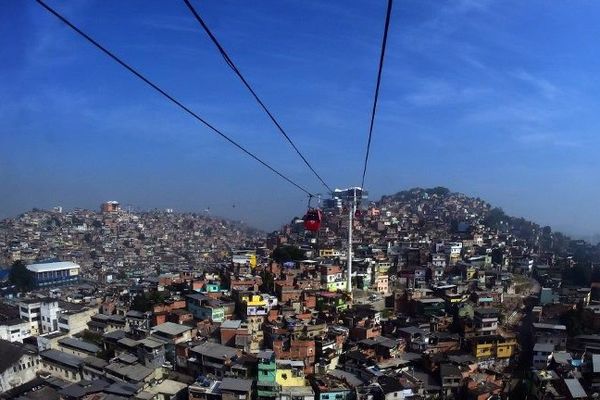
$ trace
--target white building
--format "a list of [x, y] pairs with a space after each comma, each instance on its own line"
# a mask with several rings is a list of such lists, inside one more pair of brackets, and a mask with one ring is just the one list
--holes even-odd
[[533, 367], [536, 369], [546, 369], [550, 360], [550, 358], [554, 350], [555, 346], [549, 343], [536, 343], [533, 350]]
[[25, 320], [17, 319], [13, 319], [0, 323], [0, 339], [5, 340], [11, 342], [21, 342], [25, 338], [31, 336], [31, 331], [30, 322]]
[[91, 316], [98, 314], [98, 307], [94, 308], [85, 308], [81, 310], [77, 311], [61, 311], [58, 316], [58, 327], [61, 332], [66, 333], [73, 335], [79, 333], [88, 328], [87, 323], [91, 321]]
[[445, 268], [447, 264], [446, 257], [447, 256], [443, 253], [434, 253], [432, 256], [432, 265], [435, 267]]
[[39, 358], [36, 349], [26, 345], [8, 342], [4, 340], [0, 340], [0, 351], [1, 357], [0, 366], [0, 393], [3, 393], [34, 379], [41, 366]]
[[446, 250], [451, 258], [459, 258], [461, 254], [462, 248], [463, 246], [461, 242], [450, 242], [452, 243], [448, 243]]
[[42, 333], [58, 331], [58, 317], [60, 310], [58, 300], [49, 298], [45, 298], [41, 299], [30, 299], [19, 302], [19, 310], [21, 318], [29, 322], [31, 336], [36, 336]]
[[61, 309], [57, 300], [52, 300], [45, 302], [41, 303], [41, 323], [42, 333], [46, 333], [58, 331], [58, 320]]

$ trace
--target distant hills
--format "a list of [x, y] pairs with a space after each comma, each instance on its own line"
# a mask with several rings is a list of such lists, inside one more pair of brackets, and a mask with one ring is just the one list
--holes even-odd
[[416, 187], [389, 195], [385, 195], [375, 203], [379, 208], [396, 204], [397, 208], [407, 204], [418, 205], [423, 215], [429, 212], [435, 212], [436, 207], [445, 210], [438, 217], [447, 222], [450, 227], [461, 219], [461, 209], [468, 211], [469, 215], [464, 215], [464, 220], [473, 223], [480, 223], [494, 231], [515, 236], [528, 244], [537, 246], [542, 250], [555, 252], [561, 255], [571, 255], [577, 253], [582, 253], [582, 249], [588, 249], [584, 252], [592, 254], [593, 262], [600, 262], [600, 234], [595, 236], [592, 244], [584, 240], [575, 240], [561, 232], [555, 231], [549, 226], [543, 226], [521, 217], [508, 216], [500, 207], [495, 207], [482, 199], [455, 192], [445, 187], [423, 188]]

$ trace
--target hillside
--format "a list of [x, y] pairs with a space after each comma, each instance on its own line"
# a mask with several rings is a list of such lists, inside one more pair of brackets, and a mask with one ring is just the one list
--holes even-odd
[[264, 233], [240, 223], [201, 214], [164, 212], [160, 211], [137, 213], [121, 211], [113, 213], [102, 213], [81, 209], [63, 213], [41, 210], [34, 210], [13, 218], [0, 221], [0, 265], [9, 266], [16, 260], [33, 261], [56, 258], [78, 262], [86, 269], [94, 266], [99, 271], [121, 273], [128, 270], [143, 273], [143, 269], [150, 270], [191, 268], [225, 260], [231, 249], [253, 246], [264, 237]]
[[509, 216], [501, 208], [495, 207], [480, 198], [474, 198], [455, 192], [443, 187], [437, 187], [428, 189], [414, 188], [383, 197], [374, 204], [378, 207], [389, 208], [393, 213], [397, 214], [409, 211], [415, 213], [425, 226], [429, 222], [435, 221], [438, 226], [445, 227], [447, 233], [454, 234], [464, 233], [475, 230], [479, 227], [505, 236], [514, 240], [518, 240], [540, 252], [552, 252], [563, 256], [572, 255], [582, 256], [584, 252], [590, 257], [595, 258], [596, 262], [600, 261], [599, 246], [594, 246], [584, 241], [574, 240], [560, 232], [554, 232], [550, 226], [541, 226], [522, 217]]
[[[532, 262], [538, 265], [549, 265], [562, 272], [565, 282], [577, 285], [589, 285], [592, 278], [592, 267], [600, 264], [600, 245], [594, 246], [582, 240], [574, 240], [548, 226], [541, 226], [522, 217], [509, 216], [500, 208], [494, 206], [482, 199], [466, 196], [443, 187], [427, 188], [415, 188], [384, 196], [378, 201], [360, 205], [363, 210], [355, 220], [353, 239], [356, 257], [374, 257], [381, 254], [393, 253], [406, 257], [406, 252], [412, 249], [419, 250], [419, 263], [423, 265], [430, 263], [438, 248], [443, 248], [454, 242], [462, 243], [461, 259], [468, 263], [470, 258], [491, 255], [493, 264], [509, 270], [523, 263]], [[347, 209], [326, 209], [322, 228], [315, 243], [314, 235], [305, 233], [300, 220], [288, 226], [287, 240], [300, 245], [338, 249], [343, 256], [346, 248], [348, 222]]]

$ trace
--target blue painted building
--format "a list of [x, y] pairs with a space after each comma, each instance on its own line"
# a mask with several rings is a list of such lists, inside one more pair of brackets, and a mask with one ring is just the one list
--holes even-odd
[[33, 264], [27, 265], [27, 269], [32, 273], [36, 287], [43, 287], [56, 286], [70, 284], [74, 284], [79, 281], [80, 269], [80, 265], [69, 261], [64, 262], [52, 262]]

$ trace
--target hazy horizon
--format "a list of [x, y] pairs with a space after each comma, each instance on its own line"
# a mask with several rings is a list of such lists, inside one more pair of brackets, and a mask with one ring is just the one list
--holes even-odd
[[[466, 0], [444, 2], [415, 0], [395, 3], [366, 186], [374, 200], [407, 188], [441, 186], [482, 199], [515, 215], [579, 238], [600, 234], [599, 185], [600, 161], [594, 151], [599, 145], [597, 106], [600, 102], [598, 35], [600, 4], [588, 3], [575, 7], [567, 3]], [[79, 207], [97, 210], [102, 201], [113, 200], [143, 208], [166, 208], [200, 212], [210, 206], [212, 213], [270, 231], [305, 212], [307, 200], [304, 194], [214, 135], [139, 82], [33, 2], [7, 2], [0, 19], [0, 139], [0, 218], [13, 217], [32, 208]], [[385, 2], [327, 2], [294, 0], [285, 2], [265, 1], [246, 8], [234, 1], [193, 2], [212, 30], [312, 164], [332, 188], [359, 184], [385, 11]], [[257, 107], [188, 12], [182, 2], [48, 1], [51, 6], [220, 128], [316, 194], [324, 189]]]
[[[174, 213], [191, 213], [204, 214], [213, 217], [226, 219], [241, 222], [251, 227], [267, 232], [278, 230], [284, 225], [291, 221], [295, 217], [301, 217], [305, 210], [304, 207], [299, 208], [296, 214], [284, 215], [280, 223], [273, 220], [266, 225], [260, 225], [260, 223], [252, 223], [251, 215], [244, 217], [244, 211], [238, 210], [238, 205], [234, 204], [227, 206], [219, 206], [201, 209], [179, 209], [168, 206], [154, 207], [150, 206], [142, 207], [140, 205], [120, 202], [121, 207], [125, 209], [130, 208], [135, 212], [143, 212], [156, 210], [161, 211], [168, 209], [172, 209]], [[10, 218], [16, 218], [21, 214], [30, 211], [34, 208], [45, 210], [50, 210], [54, 207], [59, 206], [63, 207], [63, 212], [71, 211], [77, 208], [99, 212], [101, 202], [95, 205], [85, 206], [80, 206], [76, 205], [67, 207], [61, 204], [50, 205], [42, 207], [36, 206], [13, 215], [0, 215], [0, 220]], [[568, 231], [557, 226], [550, 225], [553, 230], [561, 232], [575, 239], [583, 239], [593, 244], [600, 243], [600, 232], [595, 232], [584, 234], [580, 234]], [[498, 207], [503, 209], [509, 216], [516, 217], [522, 217], [542, 226], [549, 225], [541, 221], [533, 220], [524, 215], [516, 215], [500, 205], [491, 203], [492, 207]], [[393, 191], [382, 195], [392, 195], [402, 190], [409, 190], [417, 187], [412, 187]], [[382, 196], [375, 198], [370, 197], [369, 201], [380, 201]], [[485, 201], [489, 201], [477, 195], [468, 195], [471, 197], [479, 197]], [[242, 210], [245, 210], [242, 204]], [[448, 188], [453, 192], [452, 188]]]

